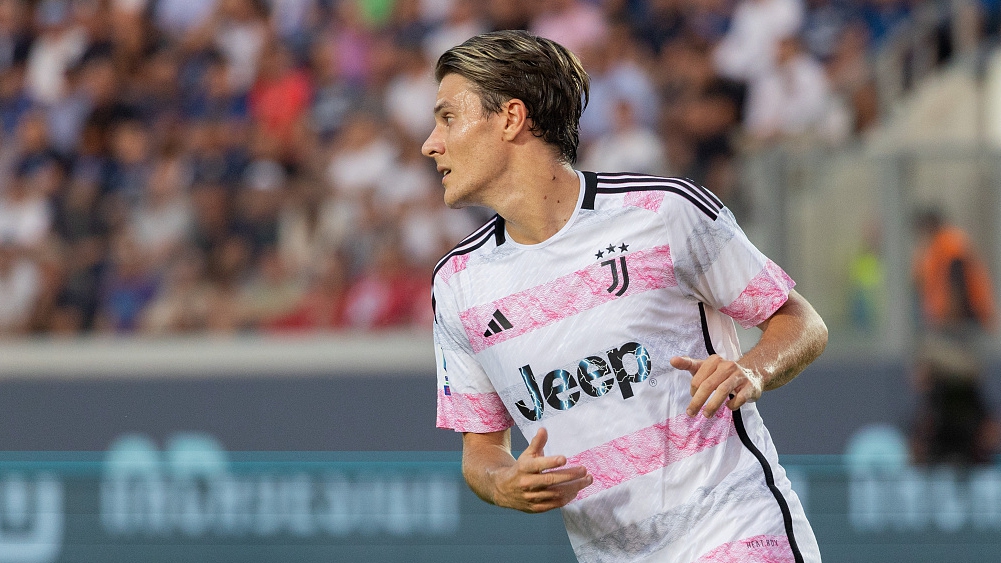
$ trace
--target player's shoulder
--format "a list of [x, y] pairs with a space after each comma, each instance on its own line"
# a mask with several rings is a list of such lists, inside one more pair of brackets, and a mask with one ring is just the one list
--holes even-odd
[[477, 252], [486, 252], [504, 243], [505, 236], [504, 219], [498, 215], [494, 215], [481, 226], [459, 242], [437, 262], [432, 274], [435, 282], [447, 282], [449, 278], [464, 269], [470, 257]]
[[586, 190], [583, 207], [590, 209], [600, 209], [611, 207], [631, 206], [658, 212], [663, 212], [677, 209], [702, 213], [714, 221], [718, 217], [724, 206], [717, 196], [707, 189], [691, 179], [680, 177], [672, 177], [626, 172], [584, 172]]

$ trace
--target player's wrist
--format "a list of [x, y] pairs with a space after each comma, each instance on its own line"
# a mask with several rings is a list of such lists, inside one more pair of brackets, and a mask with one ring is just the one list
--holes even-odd
[[517, 474], [513, 465], [503, 465], [501, 466], [489, 468], [486, 472], [487, 496], [490, 503], [500, 507], [511, 508], [515, 506], [510, 502], [510, 495], [507, 494], [505, 485], [510, 484]]
[[771, 379], [771, 374], [757, 366], [752, 366], [744, 365], [739, 361], [735, 364], [740, 368], [743, 373], [744, 377], [752, 387], [754, 391], [753, 396], [758, 397], [766, 389], [768, 381]]

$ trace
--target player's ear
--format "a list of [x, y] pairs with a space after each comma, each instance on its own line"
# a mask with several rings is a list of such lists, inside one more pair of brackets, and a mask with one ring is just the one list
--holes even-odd
[[502, 134], [504, 140], [509, 141], [513, 140], [524, 130], [528, 129], [528, 121], [527, 108], [522, 100], [516, 98], [512, 98], [502, 106], [501, 111], [504, 122], [504, 128]]

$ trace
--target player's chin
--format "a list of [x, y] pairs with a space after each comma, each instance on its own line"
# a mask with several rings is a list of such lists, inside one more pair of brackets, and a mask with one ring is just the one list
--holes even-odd
[[467, 207], [472, 204], [464, 194], [459, 190], [446, 188], [444, 195], [444, 202], [449, 208], [456, 209]]

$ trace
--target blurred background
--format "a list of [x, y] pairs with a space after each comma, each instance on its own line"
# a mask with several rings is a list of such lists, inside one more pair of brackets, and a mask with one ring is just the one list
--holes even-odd
[[758, 403], [829, 561], [992, 561], [1001, 537], [1001, 343], [997, 331], [1001, 243], [1001, 1], [981, 0], [0, 0], [0, 563], [152, 561], [503, 561], [520, 557], [573, 562], [559, 514], [528, 516], [487, 506], [468, 492], [459, 474], [459, 435], [434, 428], [434, 363], [431, 342], [430, 273], [437, 259], [490, 215], [483, 209], [444, 209], [434, 165], [418, 151], [433, 125], [434, 60], [449, 47], [489, 29], [520, 28], [557, 40], [579, 55], [591, 77], [591, 100], [582, 120], [580, 169], [688, 176], [711, 189], [731, 208], [753, 242], [789, 272], [826, 321], [832, 335], [826, 354], [794, 382]]

